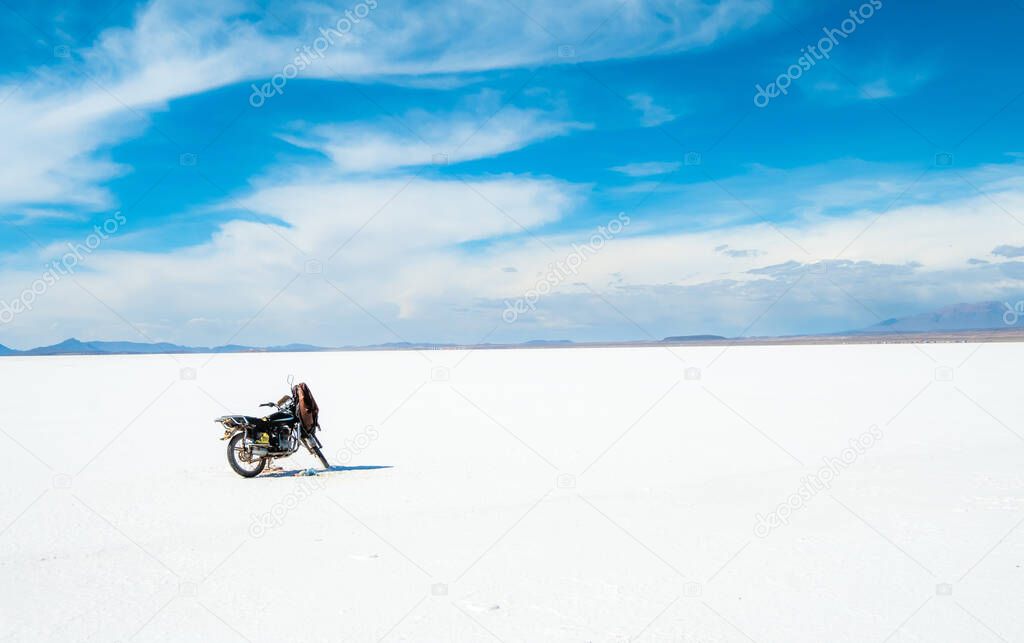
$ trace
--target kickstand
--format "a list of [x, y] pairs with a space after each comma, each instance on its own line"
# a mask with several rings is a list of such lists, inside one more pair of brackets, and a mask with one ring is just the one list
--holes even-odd
[[268, 458], [268, 461], [264, 471], [270, 472], [281, 471], [284, 469], [281, 466], [274, 464], [274, 460], [272, 458]]

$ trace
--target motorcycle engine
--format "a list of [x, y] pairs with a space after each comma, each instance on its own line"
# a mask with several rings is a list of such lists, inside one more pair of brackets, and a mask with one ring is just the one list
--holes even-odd
[[276, 429], [271, 434], [271, 443], [274, 449], [278, 451], [283, 451], [287, 450], [289, 446], [288, 437], [288, 429]]

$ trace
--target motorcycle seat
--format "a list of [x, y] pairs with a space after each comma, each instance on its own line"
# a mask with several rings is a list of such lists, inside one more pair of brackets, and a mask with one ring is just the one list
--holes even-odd
[[229, 419], [233, 421], [235, 424], [242, 425], [247, 425], [258, 426], [265, 422], [262, 418], [240, 415], [232, 415], [228, 416], [222, 416], [216, 419], [217, 422], [222, 422]]
[[222, 422], [227, 419], [232, 420], [234, 424], [242, 426], [251, 426], [266, 430], [275, 427], [286, 425], [295, 420], [291, 414], [283, 412], [276, 412], [264, 417], [259, 417], [239, 415], [222, 416], [215, 421]]

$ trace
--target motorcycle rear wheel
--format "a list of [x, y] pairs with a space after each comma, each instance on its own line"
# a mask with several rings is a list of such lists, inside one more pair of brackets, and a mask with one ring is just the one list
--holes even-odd
[[227, 458], [231, 467], [238, 475], [248, 478], [254, 477], [258, 475], [263, 471], [267, 464], [267, 458], [261, 458], [247, 462], [243, 458], [245, 457], [241, 442], [244, 438], [244, 432], [237, 432], [229, 441], [227, 447]]

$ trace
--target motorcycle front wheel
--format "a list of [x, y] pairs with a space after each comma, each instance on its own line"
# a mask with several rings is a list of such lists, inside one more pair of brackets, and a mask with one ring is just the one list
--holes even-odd
[[238, 475], [248, 478], [254, 477], [260, 474], [266, 466], [267, 462], [267, 458], [252, 458], [247, 455], [243, 448], [244, 432], [237, 432], [229, 441], [227, 447], [227, 455], [228, 461], [231, 467]]

